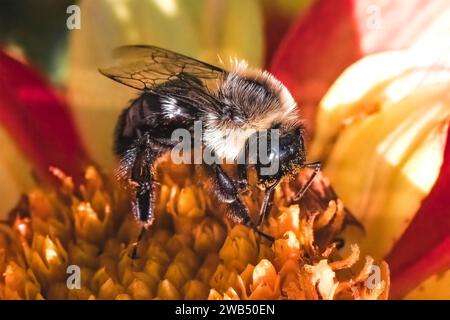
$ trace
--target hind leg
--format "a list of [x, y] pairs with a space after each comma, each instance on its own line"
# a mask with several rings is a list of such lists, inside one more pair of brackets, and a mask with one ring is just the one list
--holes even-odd
[[155, 171], [154, 166], [155, 160], [168, 149], [163, 145], [159, 143], [157, 139], [152, 138], [147, 135], [143, 135], [134, 146], [121, 156], [120, 161], [120, 165], [117, 173], [119, 180], [125, 184], [125, 188], [130, 191], [132, 200], [132, 211], [135, 219], [142, 228], [140, 233], [133, 247], [131, 255], [133, 259], [137, 258], [137, 253], [138, 245], [142, 238], [146, 229], [152, 225], [154, 220], [154, 214], [157, 188], [158, 184], [155, 178]]

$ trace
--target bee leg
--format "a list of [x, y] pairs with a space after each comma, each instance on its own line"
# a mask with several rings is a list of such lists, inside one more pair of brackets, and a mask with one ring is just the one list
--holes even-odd
[[146, 230], [145, 227], [142, 227], [140, 232], [137, 238], [135, 243], [133, 243], [133, 247], [131, 255], [131, 259], [135, 260], [136, 259], [138, 258], [137, 254], [138, 246], [144, 235]]
[[137, 238], [136, 242], [133, 243], [133, 247], [131, 255], [132, 260], [138, 258], [137, 254], [138, 246], [144, 235], [146, 228], [152, 224], [154, 219], [154, 205], [156, 194], [156, 183], [150, 177], [149, 180], [145, 182], [137, 182], [135, 193], [135, 198], [132, 202], [133, 214], [136, 220], [142, 227], [140, 232]]
[[275, 241], [274, 237], [271, 236], [259, 230], [258, 226], [257, 226], [249, 219], [247, 223], [244, 225], [246, 225], [251, 228], [259, 235], [267, 240], [271, 243], [272, 243]]
[[234, 222], [246, 225], [254, 230], [259, 234], [270, 241], [274, 241], [273, 237], [272, 237], [260, 231], [257, 227], [252, 221], [250, 217], [249, 212], [247, 208], [242, 202], [239, 197], [237, 189], [233, 182], [220, 165], [216, 164], [212, 164], [206, 166], [214, 180], [216, 188], [216, 193], [219, 201], [229, 204], [229, 216]]
[[[155, 183], [150, 177], [145, 183], [141, 180], [137, 180], [140, 182], [133, 182], [137, 183], [135, 193], [135, 198], [132, 202], [133, 210], [133, 214], [136, 220], [142, 227], [140, 232], [136, 240], [133, 244], [133, 248], [131, 254], [131, 259], [138, 259], [137, 252], [139, 244], [142, 239], [146, 229], [146, 226], [152, 225], [154, 218], [154, 200], [156, 195], [155, 192]], [[146, 175], [143, 175], [144, 178]]]
[[144, 234], [145, 228], [149, 227], [153, 222], [154, 216], [156, 193], [158, 184], [155, 179], [154, 161], [162, 151], [161, 146], [155, 141], [148, 137], [143, 137], [140, 144], [137, 146], [137, 150], [131, 170], [130, 184], [134, 194], [132, 204], [133, 215], [136, 220], [142, 227], [142, 229], [133, 247], [131, 255], [133, 259], [137, 258], [138, 245]]
[[304, 195], [311, 185], [315, 177], [318, 173], [321, 167], [321, 163], [319, 162], [314, 162], [312, 163], [308, 163], [303, 165], [303, 167], [313, 168], [314, 170], [313, 172], [307, 181], [293, 199], [294, 203], [300, 200]]
[[275, 184], [270, 187], [266, 189], [265, 194], [262, 205], [260, 210], [258, 222], [257, 226], [260, 227], [262, 224], [267, 218], [268, 217], [272, 207], [275, 188], [277, 184]]
[[239, 193], [244, 194], [248, 194], [249, 192], [248, 177], [247, 167], [249, 162], [249, 156], [248, 152], [249, 148], [249, 144], [247, 140], [244, 150], [245, 153], [240, 155], [238, 159], [237, 170], [238, 177], [237, 186]]
[[247, 165], [245, 164], [237, 164], [238, 179], [237, 184], [237, 188], [239, 193], [242, 194], [248, 194], [249, 190], [249, 187], [247, 177]]
[[[248, 215], [248, 211], [247, 210], [240, 200], [238, 196], [238, 192], [237, 188], [232, 180], [219, 164], [214, 163], [210, 165], [206, 165], [207, 170], [209, 174], [213, 179], [213, 182], [215, 186], [215, 191], [219, 201], [226, 203], [235, 204], [235, 209], [236, 207], [238, 213], [236, 217], [235, 221], [240, 223], [242, 221], [238, 221]], [[240, 207], [243, 210], [239, 210]]]

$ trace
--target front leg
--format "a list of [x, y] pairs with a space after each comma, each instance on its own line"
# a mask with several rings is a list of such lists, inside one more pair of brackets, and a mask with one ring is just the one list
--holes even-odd
[[249, 187], [248, 180], [247, 175], [248, 177], [247, 168], [247, 164], [237, 164], [237, 171], [238, 175], [237, 186], [238, 192], [241, 194], [248, 194], [249, 192]]
[[229, 204], [231, 209], [229, 213], [230, 217], [234, 222], [244, 224], [250, 219], [248, 210], [242, 202], [238, 196], [238, 191], [232, 180], [222, 168], [219, 164], [212, 164], [210, 165], [205, 165], [207, 170], [213, 181], [216, 195], [219, 201], [225, 203]]
[[275, 189], [278, 184], [274, 184], [265, 190], [265, 194], [262, 205], [260, 209], [259, 218], [257, 226], [260, 227], [263, 223], [268, 217], [273, 205], [273, 201]]
[[209, 174], [210, 174], [213, 179], [217, 196], [220, 201], [228, 204], [229, 208], [228, 216], [235, 222], [246, 225], [254, 229], [257, 233], [271, 241], [275, 240], [273, 238], [258, 230], [251, 219], [247, 208], [239, 198], [237, 188], [231, 179], [222, 168], [219, 164], [212, 164], [210, 165], [205, 165]]
[[318, 173], [321, 167], [321, 163], [319, 162], [314, 162], [312, 163], [307, 163], [302, 166], [302, 167], [311, 168], [313, 169], [313, 172], [309, 178], [296, 195], [293, 200], [295, 202], [299, 201], [302, 198], [313, 182], [314, 179]]
[[245, 154], [240, 154], [239, 159], [238, 157], [237, 172], [238, 176], [237, 187], [240, 194], [245, 194], [249, 193], [248, 177], [248, 173], [247, 168], [249, 165], [249, 141], [247, 141], [243, 150]]

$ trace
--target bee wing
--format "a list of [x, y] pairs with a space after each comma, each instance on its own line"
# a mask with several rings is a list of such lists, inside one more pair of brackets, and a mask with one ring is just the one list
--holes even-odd
[[178, 79], [183, 80], [182, 74], [187, 74], [205, 82], [209, 80], [217, 79], [227, 73], [226, 71], [220, 68], [200, 61], [172, 51], [153, 46], [148, 46], [141, 45], [137, 46], [125, 46], [117, 48], [113, 53], [113, 66], [98, 69], [102, 74], [114, 80], [136, 89], [143, 90], [151, 90], [160, 85], [168, 81]]

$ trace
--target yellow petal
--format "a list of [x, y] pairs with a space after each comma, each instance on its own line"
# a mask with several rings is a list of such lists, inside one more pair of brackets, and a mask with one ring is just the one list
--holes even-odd
[[450, 269], [448, 271], [442, 274], [434, 275], [430, 277], [423, 282], [419, 285], [406, 296], [405, 299], [410, 300], [422, 300], [426, 299], [441, 300], [450, 300]]
[[[322, 102], [319, 119], [320, 128], [313, 146], [315, 156], [323, 158], [327, 157], [325, 170], [338, 194], [348, 208], [363, 224], [367, 232], [366, 236], [359, 232], [348, 231], [349, 242], [357, 242], [360, 246], [363, 254], [370, 254], [376, 259], [382, 258], [391, 249], [393, 244], [402, 234], [420, 206], [421, 200], [428, 194], [436, 179], [441, 166], [447, 126], [447, 122], [450, 117], [450, 74], [449, 69], [443, 69], [446, 64], [426, 56], [428, 60], [420, 60], [416, 51], [405, 51], [380, 54], [366, 58], [353, 66], [338, 80]], [[435, 63], [434, 69], [430, 68], [431, 62]]]
[[25, 192], [31, 189], [34, 184], [31, 176], [32, 168], [21, 152], [17, 149], [15, 144], [4, 129], [0, 126], [0, 143], [2, 150], [0, 154], [0, 181], [2, 182], [0, 186], [0, 193], [2, 196], [2, 200], [0, 203], [0, 219], [5, 219], [7, 214], [17, 203], [21, 195]]
[[[379, 111], [383, 104], [398, 101], [413, 91], [416, 87], [434, 83], [440, 83], [448, 81], [448, 68], [450, 68], [450, 59], [444, 60], [449, 50], [446, 46], [442, 48], [435, 45], [435, 50], [430, 50], [429, 47], [421, 48], [421, 47], [405, 51], [391, 51], [370, 55], [351, 65], [335, 82], [321, 101], [316, 121], [316, 131], [310, 151], [311, 159], [326, 159], [335, 141], [341, 130], [353, 122]], [[429, 68], [434, 68], [436, 72], [432, 72]], [[445, 69], [440, 72], [437, 68]]]

